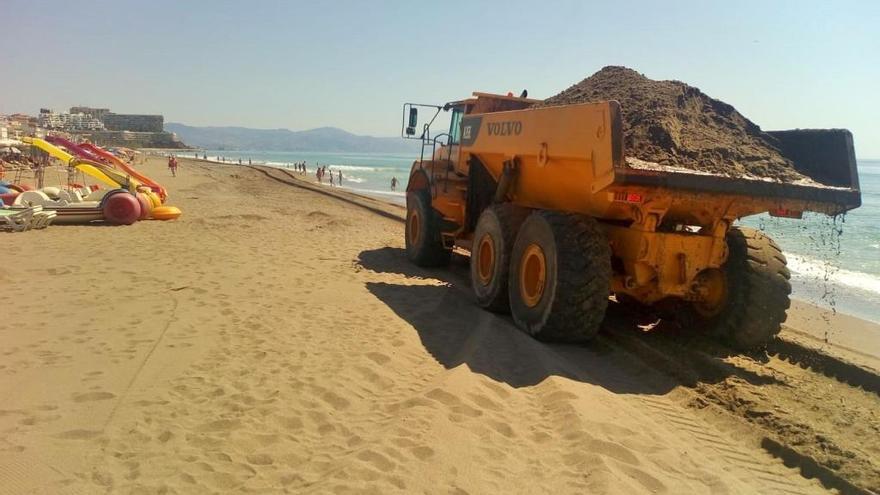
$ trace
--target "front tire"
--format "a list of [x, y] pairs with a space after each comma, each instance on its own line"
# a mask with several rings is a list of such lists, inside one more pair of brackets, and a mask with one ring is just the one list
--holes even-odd
[[521, 226], [512, 250], [509, 287], [510, 308], [515, 322], [520, 329], [540, 340], [570, 342], [583, 342], [591, 340], [598, 332], [606, 312], [610, 291], [611, 269], [611, 252], [604, 232], [596, 220], [586, 216], [547, 211], [538, 211], [531, 214]]
[[407, 193], [407, 214], [405, 228], [405, 243], [407, 256], [409, 260], [418, 266], [425, 267], [435, 267], [447, 265], [451, 258], [451, 251], [443, 247], [438, 216], [434, 211], [431, 205], [431, 198], [428, 190], [422, 189]]

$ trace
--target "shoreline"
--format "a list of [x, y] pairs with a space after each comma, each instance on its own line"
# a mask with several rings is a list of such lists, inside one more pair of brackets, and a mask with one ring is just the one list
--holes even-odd
[[[405, 183], [396, 191], [377, 191], [361, 189], [347, 185], [339, 186], [337, 183], [332, 186], [327, 182], [323, 182], [319, 183], [315, 177], [315, 164], [307, 164], [308, 170], [307, 174], [300, 174], [291, 168], [273, 165], [263, 162], [253, 162], [249, 165], [244, 159], [240, 165], [234, 161], [223, 161], [215, 160], [210, 157], [206, 159], [198, 158], [184, 154], [177, 155], [179, 160], [187, 160], [197, 163], [206, 163], [229, 166], [257, 166], [266, 167], [270, 169], [285, 170], [293, 174], [298, 175], [300, 179], [325, 187], [349, 191], [355, 194], [368, 196], [378, 200], [386, 201], [399, 206], [405, 206], [406, 202], [404, 193], [405, 187]], [[164, 156], [168, 153], [157, 153], [151, 152], [151, 156]]]

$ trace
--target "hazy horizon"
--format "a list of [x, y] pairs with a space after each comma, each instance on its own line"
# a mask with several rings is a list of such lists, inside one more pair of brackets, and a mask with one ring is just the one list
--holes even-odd
[[252, 4], [198, 0], [182, 4], [160, 0], [152, 2], [98, 1], [83, 5], [51, 0], [41, 3], [8, 0], [4, 9], [13, 16], [0, 33], [5, 49], [0, 58], [6, 76], [0, 79], [0, 113], [36, 113], [41, 106], [63, 111], [75, 105], [106, 107], [118, 113], [161, 113], [168, 122], [199, 126], [302, 130], [333, 126], [361, 136], [389, 137], [399, 134], [402, 102], [444, 103], [481, 91], [504, 93], [528, 89], [531, 97], [549, 97], [607, 65], [626, 65], [654, 79], [680, 79], [731, 105], [766, 130], [797, 128], [846, 128], [852, 130], [859, 158], [880, 157], [880, 126], [876, 126], [880, 97], [874, 88], [880, 80], [880, 68], [869, 53], [880, 53], [880, 36], [876, 36], [880, 2], [741, 2], [734, 5], [678, 2], [660, 7], [645, 1], [584, 5], [580, 2], [453, 2], [415, 7], [409, 2], [393, 2], [371, 5], [354, 2], [323, 4], [266, 1]]

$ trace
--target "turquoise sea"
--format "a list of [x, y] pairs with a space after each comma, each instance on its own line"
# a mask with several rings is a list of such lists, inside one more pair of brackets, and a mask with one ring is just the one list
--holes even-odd
[[[845, 313], [880, 323], [880, 160], [858, 160], [863, 206], [835, 219], [823, 215], [807, 214], [800, 220], [774, 218], [764, 215], [743, 219], [742, 224], [762, 228], [781, 245], [786, 254], [792, 274], [792, 283], [795, 297]], [[250, 151], [223, 151], [209, 150], [204, 152], [213, 160], [221, 156], [234, 163], [240, 159], [283, 168], [295, 162], [306, 160], [310, 174], [314, 174], [316, 164], [325, 165], [335, 172], [343, 172], [343, 188], [381, 197], [402, 204], [406, 198], [403, 192], [411, 165], [416, 155], [364, 153], [274, 152]], [[390, 191], [391, 177], [396, 177], [401, 183], [397, 191]]]

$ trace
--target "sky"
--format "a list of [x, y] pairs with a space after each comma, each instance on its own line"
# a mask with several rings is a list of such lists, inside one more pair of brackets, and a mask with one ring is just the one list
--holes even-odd
[[527, 88], [531, 97], [541, 98], [553, 95], [607, 65], [626, 65], [654, 79], [680, 79], [733, 106], [764, 129], [813, 128], [849, 128], [853, 133], [858, 158], [880, 158], [880, 1], [576, 1], [308, 1], [70, 1], [2, 0], [3, 21], [0, 31], [0, 113], [37, 113], [42, 106], [65, 112], [72, 105], [107, 107], [118, 113], [161, 113], [167, 121], [203, 126], [306, 129], [332, 125], [362, 135], [399, 136], [403, 102], [441, 103], [469, 96], [474, 91], [504, 93]]

